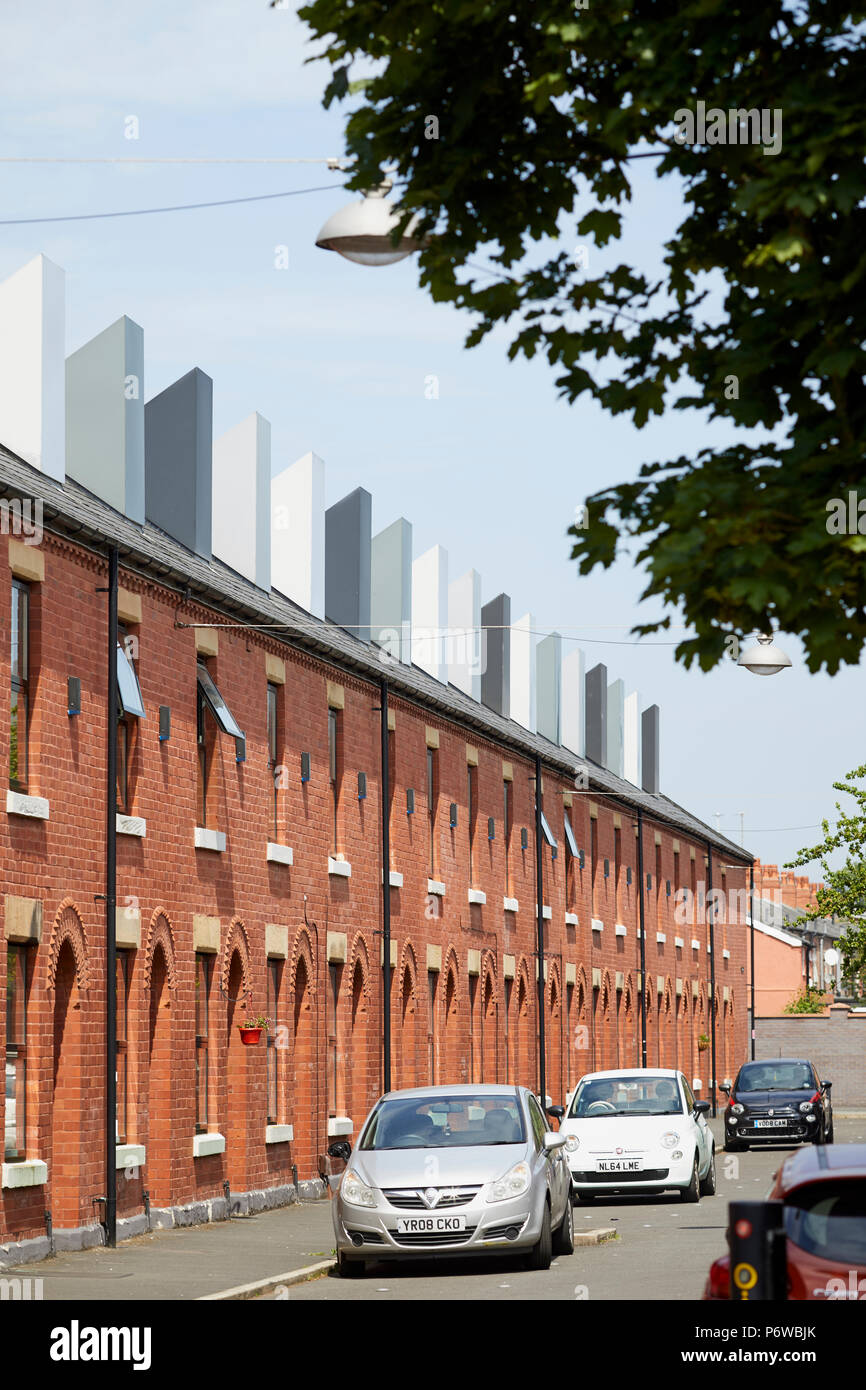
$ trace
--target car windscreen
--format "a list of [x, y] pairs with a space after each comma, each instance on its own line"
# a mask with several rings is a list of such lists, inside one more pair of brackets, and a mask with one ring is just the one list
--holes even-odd
[[786, 1197], [784, 1214], [786, 1234], [793, 1243], [808, 1253], [831, 1260], [858, 1266], [866, 1265], [866, 1182], [862, 1178], [814, 1183], [797, 1189]]
[[748, 1064], [742, 1067], [735, 1086], [736, 1092], [751, 1092], [775, 1090], [791, 1090], [808, 1089], [815, 1090], [815, 1076], [809, 1063], [797, 1061], [775, 1063], [771, 1062]]
[[359, 1145], [361, 1150], [371, 1150], [470, 1147], [525, 1143], [525, 1130], [521, 1106], [517, 1096], [469, 1095], [383, 1100], [373, 1113]]
[[656, 1077], [637, 1074], [609, 1079], [589, 1079], [581, 1082], [573, 1098], [567, 1118], [601, 1118], [612, 1115], [680, 1114], [684, 1108], [677, 1080], [670, 1077]]

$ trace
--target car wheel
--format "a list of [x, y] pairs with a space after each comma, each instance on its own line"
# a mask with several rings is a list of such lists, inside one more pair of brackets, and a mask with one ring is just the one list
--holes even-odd
[[553, 1255], [571, 1255], [574, 1250], [574, 1237], [572, 1204], [569, 1196], [566, 1202], [562, 1220], [553, 1238]]
[[358, 1278], [363, 1277], [366, 1271], [366, 1261], [362, 1259], [349, 1259], [342, 1252], [338, 1252], [337, 1257], [337, 1271], [341, 1278]]
[[680, 1190], [680, 1200], [689, 1203], [696, 1203], [700, 1201], [700, 1194], [701, 1196], [697, 1151], [694, 1157], [691, 1181], [687, 1187]]
[[552, 1241], [550, 1207], [545, 1200], [541, 1232], [539, 1240], [530, 1252], [527, 1263], [529, 1268], [540, 1271], [549, 1269], [551, 1264], [553, 1252], [552, 1247]]
[[716, 1192], [716, 1181], [715, 1150], [713, 1145], [711, 1151], [711, 1155], [709, 1167], [706, 1176], [700, 1181], [700, 1194], [707, 1196], [713, 1196]]

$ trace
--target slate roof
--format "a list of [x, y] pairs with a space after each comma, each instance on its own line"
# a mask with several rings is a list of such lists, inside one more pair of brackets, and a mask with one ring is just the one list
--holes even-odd
[[219, 611], [229, 621], [261, 625], [273, 636], [360, 676], [377, 681], [387, 678], [391, 692], [531, 758], [539, 753], [544, 765], [574, 779], [579, 770], [588, 773], [589, 794], [610, 795], [685, 834], [704, 840], [726, 856], [747, 863], [755, 857], [664, 795], [651, 795], [598, 765], [497, 714], [453, 686], [440, 683], [422, 669], [382, 658], [375, 648], [336, 625], [319, 620], [276, 591], [265, 592], [217, 559], [205, 560], [150, 523], [137, 524], [69, 478], [63, 486], [22, 461], [0, 444], [0, 496], [42, 500], [44, 528], [104, 553], [106, 542], [117, 544], [120, 566], [177, 588], [179, 593]]

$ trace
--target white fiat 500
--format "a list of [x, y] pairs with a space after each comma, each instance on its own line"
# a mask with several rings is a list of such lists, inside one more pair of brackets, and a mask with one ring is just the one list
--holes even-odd
[[701, 1195], [714, 1195], [716, 1188], [714, 1140], [706, 1118], [710, 1102], [696, 1100], [682, 1072], [664, 1069], [600, 1071], [582, 1077], [559, 1128], [566, 1136], [565, 1154], [571, 1174], [573, 1195], [580, 1202], [602, 1195], [656, 1193], [675, 1188], [683, 1201], [699, 1202]]

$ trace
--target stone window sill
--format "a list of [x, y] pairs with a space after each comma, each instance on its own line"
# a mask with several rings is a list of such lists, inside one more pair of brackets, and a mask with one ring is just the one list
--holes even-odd
[[615, 924], [615, 936], [619, 936], [624, 937], [627, 935], [627, 927], [623, 924]]
[[389, 870], [389, 885], [391, 888], [402, 889], [404, 885], [404, 880], [403, 875], [400, 871]]
[[266, 1126], [266, 1133], [265, 1140], [266, 1144], [273, 1144], [293, 1141], [293, 1125], [286, 1125], [275, 1124]]
[[578, 914], [576, 913], [566, 912], [565, 917], [565, 922], [566, 926], [572, 926], [576, 927], [579, 923]]
[[28, 795], [7, 789], [6, 809], [7, 813], [35, 819], [48, 820], [50, 804], [47, 799]]
[[470, 888], [468, 891], [468, 901], [470, 904], [481, 905], [486, 905], [486, 893], [483, 891]]
[[428, 878], [427, 883], [427, 889], [428, 895], [441, 896], [445, 896], [445, 886], [444, 882], [439, 881]]
[[292, 847], [272, 842], [268, 842], [266, 856], [268, 862], [278, 863], [288, 866], [293, 866], [293, 851]]
[[516, 913], [519, 909], [519, 903], [517, 898], [504, 897], [503, 902], [505, 912], [506, 911]]
[[225, 833], [202, 827], [196, 827], [194, 834], [194, 844], [196, 849], [202, 849], [219, 853], [224, 853], [226, 849], [226, 837]]
[[328, 873], [330, 876], [347, 877], [351, 877], [352, 868], [350, 862], [329, 856], [328, 861]]
[[146, 819], [117, 813], [116, 818], [116, 834], [142, 838], [146, 838]]
[[226, 1141], [224, 1136], [216, 1132], [194, 1135], [193, 1140], [193, 1158], [224, 1153], [226, 1148]]
[[145, 1163], [146, 1150], [144, 1145], [130, 1144], [116, 1146], [116, 1156], [115, 1167], [119, 1169], [129, 1167], [142, 1167]]
[[591, 923], [591, 930], [601, 932], [603, 929], [604, 923], [599, 919], [592, 918]]
[[2, 1163], [2, 1180], [0, 1184], [4, 1188], [15, 1188], [45, 1185], [48, 1177], [47, 1164], [43, 1161], [35, 1159], [21, 1161]]
[[328, 1121], [328, 1127], [327, 1129], [328, 1137], [338, 1137], [351, 1135], [354, 1127], [352, 1119], [348, 1117], [331, 1117]]

